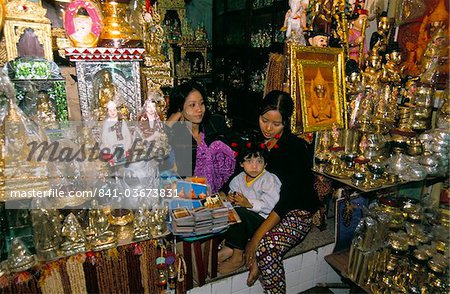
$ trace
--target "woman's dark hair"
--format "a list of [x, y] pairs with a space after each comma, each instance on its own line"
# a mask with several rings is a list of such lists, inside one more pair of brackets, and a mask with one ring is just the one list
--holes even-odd
[[182, 111], [185, 101], [187, 97], [192, 91], [197, 90], [202, 95], [204, 104], [206, 109], [207, 98], [205, 90], [200, 84], [194, 81], [190, 80], [183, 83], [175, 88], [172, 92], [170, 96], [169, 105], [167, 115], [167, 117], [174, 113]]
[[283, 131], [290, 131], [290, 121], [294, 110], [294, 106], [293, 101], [289, 94], [285, 92], [277, 90], [273, 90], [266, 95], [262, 101], [259, 113], [261, 115], [263, 115], [269, 111], [276, 110], [280, 112], [282, 119], [282, 123], [284, 127], [288, 127]]

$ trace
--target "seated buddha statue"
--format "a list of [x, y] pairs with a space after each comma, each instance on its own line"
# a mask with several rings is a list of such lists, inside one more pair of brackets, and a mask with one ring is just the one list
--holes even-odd
[[114, 247], [117, 240], [113, 231], [109, 230], [110, 225], [108, 217], [103, 209], [98, 207], [97, 202], [94, 200], [92, 203], [93, 208], [89, 212], [89, 227], [92, 231], [93, 235], [90, 241], [93, 250], [102, 250]]
[[83, 252], [86, 250], [86, 238], [84, 233], [76, 217], [73, 213], [70, 213], [65, 219], [61, 230], [61, 234], [63, 238], [63, 242], [60, 247], [65, 255], [70, 255]]
[[394, 43], [387, 49], [386, 60], [387, 60], [386, 64], [383, 64], [380, 78], [381, 82], [394, 84], [399, 85], [401, 82], [403, 75], [404, 68], [402, 65], [402, 54], [398, 45], [398, 43]]
[[378, 88], [378, 85], [380, 80], [381, 70], [381, 58], [378, 54], [376, 50], [372, 50], [367, 59], [366, 63], [366, 67], [363, 73], [362, 72], [363, 79], [363, 83], [365, 87], [369, 87], [373, 89], [375, 92]]
[[37, 111], [36, 116], [38, 121], [45, 123], [49, 123], [57, 121], [56, 120], [56, 116], [52, 109], [51, 103], [48, 94], [44, 92], [40, 92], [38, 95], [37, 104]]

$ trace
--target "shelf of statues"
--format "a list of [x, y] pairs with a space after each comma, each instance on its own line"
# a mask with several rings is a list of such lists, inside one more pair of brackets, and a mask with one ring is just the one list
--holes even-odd
[[[397, 137], [386, 134], [367, 133], [353, 130], [327, 131], [319, 132], [316, 139], [314, 171], [332, 178], [336, 180], [365, 192], [382, 189], [409, 182], [419, 181], [448, 175], [448, 157], [450, 133], [447, 129], [438, 128], [423, 133], [419, 136], [412, 136], [403, 141], [395, 141]], [[390, 142], [390, 146], [397, 146], [392, 149], [392, 153], [387, 153], [388, 148], [387, 142]]]
[[[46, 262], [73, 255], [90, 251], [101, 251], [113, 248], [147, 240], [164, 238], [170, 234], [166, 224], [166, 220], [168, 213], [167, 207], [157, 208], [151, 211], [144, 207], [136, 210], [122, 209], [113, 209], [99, 206], [93, 202], [94, 207], [88, 210], [80, 210], [71, 212], [64, 218], [58, 209], [44, 208], [31, 210], [34, 244], [36, 255], [32, 254], [19, 237], [12, 240], [7, 260], [2, 262], [2, 270], [9, 272], [25, 271], [38, 263]], [[86, 223], [86, 225], [79, 224]]]
[[371, 206], [367, 214], [360, 222], [356, 231], [350, 248], [348, 262], [346, 271], [349, 278], [357, 284], [369, 289], [373, 293], [387, 292], [434, 293], [441, 293], [448, 292], [448, 283], [443, 281], [448, 271], [449, 262], [448, 258], [449, 234], [448, 226], [450, 221], [446, 215], [437, 213], [437, 211], [408, 198], [380, 198], [377, 203]]

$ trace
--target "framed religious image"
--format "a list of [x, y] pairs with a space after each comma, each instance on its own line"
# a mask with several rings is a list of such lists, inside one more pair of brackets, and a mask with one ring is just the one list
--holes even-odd
[[344, 67], [344, 58], [342, 49], [334, 48], [304, 47], [293, 43], [290, 47], [290, 66], [291, 76], [290, 80], [291, 94], [294, 100], [295, 108], [295, 115], [291, 122], [291, 128], [294, 133], [300, 133], [331, 129], [334, 127], [341, 128], [346, 127], [345, 102]]
[[98, 43], [102, 27], [100, 12], [99, 8], [94, 3], [87, 0], [74, 0], [66, 8], [64, 20], [64, 26], [66, 33], [74, 47], [96, 47], [97, 43]]

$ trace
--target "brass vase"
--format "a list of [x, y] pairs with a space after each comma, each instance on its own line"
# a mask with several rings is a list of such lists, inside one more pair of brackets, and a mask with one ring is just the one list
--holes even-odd
[[100, 36], [100, 47], [125, 48], [129, 48], [142, 47], [142, 42], [136, 31], [134, 31], [127, 20], [127, 12], [129, 0], [106, 0], [102, 2], [101, 7], [103, 15], [103, 23], [104, 27]]

